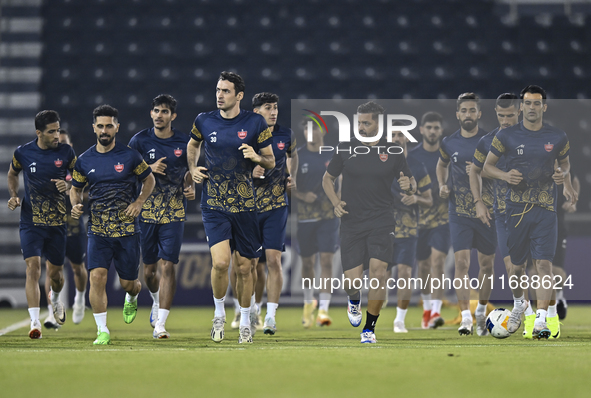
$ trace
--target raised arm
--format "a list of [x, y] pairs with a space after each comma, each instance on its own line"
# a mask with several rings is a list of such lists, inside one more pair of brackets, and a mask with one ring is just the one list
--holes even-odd
[[260, 154], [257, 154], [254, 150], [254, 148], [246, 144], [242, 144], [239, 148], [243, 153], [244, 158], [251, 160], [265, 169], [271, 169], [275, 167], [275, 160], [271, 144], [263, 148], [260, 148]]
[[187, 171], [184, 177], [183, 193], [187, 200], [194, 200], [195, 198], [195, 182], [193, 181], [191, 173]]
[[489, 227], [490, 227], [490, 223], [491, 217], [489, 212], [482, 200], [482, 169], [473, 163], [471, 166], [469, 175], [470, 187], [472, 193], [477, 215], [477, 218]]
[[496, 165], [499, 159], [500, 158], [491, 151], [490, 151], [487, 156], [486, 160], [483, 167], [485, 175], [489, 176], [489, 178], [501, 180], [505, 181], [509, 184], [516, 185], [520, 183], [522, 179], [522, 174], [518, 170], [514, 169], [510, 170], [509, 172], [505, 172], [497, 168]]
[[11, 211], [15, 210], [16, 208], [20, 206], [20, 198], [18, 197], [19, 185], [18, 171], [14, 170], [11, 163], [8, 173], [7, 177], [8, 187], [10, 198], [8, 202], [8, 206]]
[[423, 192], [418, 192], [413, 195], [403, 195], [401, 199], [402, 203], [406, 205], [410, 205], [417, 204], [423, 208], [428, 208], [432, 206], [433, 202], [432, 193], [431, 189], [428, 189]]
[[202, 141], [198, 141], [192, 138], [191, 138], [187, 146], [187, 159], [189, 171], [193, 179], [196, 183], [200, 183], [204, 181], [204, 179], [208, 178], [207, 174], [203, 173], [207, 171], [207, 169], [201, 166], [197, 166], [197, 162], [199, 158], [200, 154]]
[[446, 162], [439, 158], [436, 168], [436, 174], [440, 191], [440, 198], [449, 198], [449, 186], [448, 188], [447, 183], [449, 172], [449, 162]]
[[294, 148], [292, 152], [287, 154], [287, 158], [286, 162], [287, 170], [289, 174], [288, 181], [288, 189], [292, 191], [296, 189], [296, 185], [297, 173], [299, 165], [298, 155], [297, 153], [297, 149]]
[[147, 177], [142, 180], [142, 184], [141, 191], [137, 199], [126, 208], [125, 214], [132, 217], [137, 217], [140, 213], [143, 205], [152, 192], [154, 188], [155, 184], [155, 179], [153, 173], [149, 173]]
[[555, 172], [553, 175], [554, 182], [558, 185], [564, 184], [563, 187], [563, 193], [567, 200], [574, 205], [578, 200], [578, 190], [575, 190], [571, 181], [569, 156], [566, 156], [564, 159], [558, 160], [558, 166], [555, 170]]
[[334, 207], [334, 212], [337, 217], [341, 217], [345, 214], [348, 214], [348, 212], [344, 210], [346, 203], [340, 200], [339, 196], [335, 190], [335, 181], [337, 178], [337, 176], [333, 176], [326, 171], [324, 175], [323, 174], [322, 185], [325, 193], [333, 205]]
[[72, 207], [71, 214], [73, 219], [78, 219], [82, 216], [83, 212], [82, 208], [83, 198], [83, 188], [79, 188], [73, 185], [72, 186], [69, 194]]

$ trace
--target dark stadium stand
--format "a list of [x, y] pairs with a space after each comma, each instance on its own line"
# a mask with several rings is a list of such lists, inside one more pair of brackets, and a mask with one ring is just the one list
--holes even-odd
[[[140, 129], [151, 126], [149, 110], [151, 99], [159, 93], [170, 93], [180, 102], [175, 127], [188, 132], [197, 113], [214, 109], [214, 85], [220, 70], [234, 70], [246, 78], [246, 99], [261, 91], [274, 91], [281, 97], [280, 123], [290, 123], [290, 99], [303, 98], [455, 98], [463, 91], [475, 91], [481, 98], [496, 98], [501, 92], [517, 92], [527, 84], [541, 84], [552, 98], [591, 99], [589, 7], [573, 4], [571, 14], [566, 16], [564, 7], [520, 6], [517, 20], [511, 16], [509, 6], [496, 1], [440, 0], [411, 0], [404, 2], [391, 0], [159, 0], [11, 0], [3, 2], [2, 18], [31, 18], [31, 27], [41, 15], [43, 28], [26, 30], [27, 21], [12, 25], [2, 31], [2, 45], [37, 41], [44, 47], [41, 57], [2, 57], [2, 67], [38, 67], [42, 73], [40, 80], [0, 81], [2, 92], [39, 92], [31, 97], [11, 97], [10, 101], [28, 101], [29, 107], [0, 109], [3, 131], [20, 128], [2, 136], [7, 161], [15, 147], [25, 141], [26, 121], [31, 119], [38, 109], [58, 109], [64, 126], [72, 133], [78, 154], [96, 142], [90, 126], [92, 109], [99, 104], [108, 103], [119, 108], [121, 125], [119, 139], [126, 142]], [[573, 118], [570, 133], [572, 164], [581, 167], [591, 160], [588, 136], [591, 124], [586, 113]], [[590, 212], [591, 175], [583, 171], [580, 212]], [[10, 222], [19, 222], [15, 213], [8, 215]], [[0, 192], [0, 199], [8, 197], [5, 187]], [[247, 99], [242, 106], [250, 108]]]
[[[43, 37], [45, 48], [42, 64], [45, 70], [42, 85], [45, 107], [57, 103], [66, 107], [64, 119], [74, 132], [85, 126], [92, 106], [99, 102], [111, 102], [120, 108], [124, 125], [123, 133], [129, 138], [136, 128], [148, 123], [146, 112], [150, 99], [159, 92], [171, 92], [181, 103], [177, 126], [187, 129], [196, 113], [210, 108], [213, 82], [221, 69], [234, 69], [245, 76], [248, 94], [271, 89], [287, 99], [304, 95], [308, 98], [353, 98], [363, 96], [398, 98], [454, 98], [467, 76], [480, 97], [494, 98], [501, 91], [515, 90], [534, 80], [543, 85], [554, 98], [579, 98], [587, 96], [586, 88], [577, 81], [586, 77], [589, 30], [584, 18], [550, 14], [522, 16], [516, 25], [505, 24], [503, 8], [492, 1], [481, 2], [416, 0], [401, 4], [390, 1], [226, 1], [89, 1], [63, 0], [44, 5], [43, 14], [46, 20]], [[90, 144], [93, 138], [87, 135], [82, 142]]]
[[[460, 91], [472, 90], [484, 98], [494, 98], [502, 91], [516, 91], [532, 81], [542, 85], [553, 98], [588, 98], [590, 94], [587, 82], [589, 74], [588, 45], [591, 34], [584, 14], [564, 15], [564, 7], [540, 8], [537, 14], [526, 6], [517, 22], [507, 17], [507, 6], [492, 1], [474, 2], [455, 0], [416, 0], [402, 3], [384, 0], [367, 2], [359, 0], [257, 1], [201, 1], [189, 0], [161, 1], [62, 0], [44, 4], [43, 58], [43, 107], [60, 109], [64, 121], [72, 132], [88, 131], [91, 110], [98, 103], [109, 102], [121, 110], [122, 138], [126, 140], [139, 129], [150, 124], [147, 112], [151, 98], [161, 92], [172, 93], [179, 101], [179, 116], [175, 124], [179, 128], [187, 130], [196, 114], [213, 107], [213, 85], [220, 70], [235, 70], [245, 77], [248, 97], [258, 91], [273, 90], [283, 98], [281, 122], [288, 123], [287, 99], [295, 98], [455, 98]], [[91, 145], [94, 139], [90, 132], [75, 140], [80, 149]], [[582, 154], [572, 153], [575, 160]]]

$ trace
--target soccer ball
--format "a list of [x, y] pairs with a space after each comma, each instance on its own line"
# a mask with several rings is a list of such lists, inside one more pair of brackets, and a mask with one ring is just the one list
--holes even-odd
[[499, 339], [503, 339], [511, 336], [507, 329], [507, 323], [511, 314], [509, 310], [503, 308], [499, 308], [490, 312], [487, 318], [486, 323], [486, 327], [490, 334], [494, 337]]

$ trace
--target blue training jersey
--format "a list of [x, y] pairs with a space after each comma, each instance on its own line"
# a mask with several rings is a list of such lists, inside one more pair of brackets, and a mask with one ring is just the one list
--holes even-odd
[[141, 131], [134, 135], [128, 145], [139, 152], [148, 165], [152, 164], [165, 157], [162, 163], [166, 164], [165, 175], [154, 173], [156, 183], [153, 191], [144, 204], [140, 216], [140, 221], [155, 224], [165, 224], [173, 222], [185, 221], [187, 203], [183, 193], [184, 187], [184, 177], [188, 170], [186, 150], [189, 136], [173, 128], [173, 134], [170, 138], [162, 139], [156, 136], [154, 128], [149, 128]]
[[449, 222], [448, 203], [448, 199], [441, 198], [439, 195], [439, 187], [436, 174], [436, 167], [440, 156], [438, 151], [430, 152], [424, 149], [422, 141], [408, 153], [408, 159], [413, 158], [423, 163], [430, 177], [431, 183], [431, 189], [433, 201], [433, 205], [428, 208], [419, 207], [419, 229], [431, 229], [441, 225], [445, 225]]
[[[493, 182], [493, 189], [494, 195], [493, 210], [497, 215], [505, 213], [505, 197], [507, 190], [507, 181], [494, 179]], [[478, 167], [483, 168], [484, 163], [490, 150], [490, 146], [494, 137], [500, 128], [496, 128], [484, 137], [480, 141], [474, 156], [473, 163], [477, 165]], [[506, 171], [505, 158], [500, 158], [496, 165], [496, 167], [503, 171]], [[489, 179], [483, 179], [483, 196], [485, 193], [485, 181], [488, 185]], [[484, 203], [484, 196], [483, 201]]]
[[255, 196], [253, 186], [252, 171], [256, 164], [249, 159], [244, 158], [242, 150], [237, 149], [244, 143], [254, 148], [255, 153], [272, 144], [272, 134], [264, 118], [260, 115], [250, 111], [243, 110], [235, 117], [231, 119], [226, 119], [222, 117], [219, 110], [199, 114], [195, 120], [191, 132], [191, 138], [202, 143], [205, 155], [205, 165], [208, 177], [204, 183], [201, 201], [201, 207], [230, 213], [251, 211], [256, 211]]
[[553, 180], [555, 160], [562, 160], [568, 156], [570, 147], [567, 134], [563, 131], [545, 123], [539, 131], [530, 131], [521, 123], [499, 131], [492, 141], [490, 151], [499, 157], [504, 156], [507, 170], [517, 169], [522, 175], [523, 179], [518, 185], [508, 185], [506, 200], [516, 203], [529, 203], [547, 208], [552, 211], [556, 211], [557, 195], [556, 185]]
[[298, 149], [298, 168], [296, 186], [299, 193], [313, 192], [317, 197], [315, 201], [311, 203], [307, 203], [302, 200], [297, 201], [298, 222], [307, 222], [331, 219], [335, 218], [334, 211], [334, 207], [326, 195], [322, 186], [322, 179], [331, 160], [332, 154], [328, 152], [319, 153], [308, 150], [307, 144]]
[[[67, 231], [67, 237], [75, 237], [82, 234], [86, 235], [84, 228], [84, 222], [82, 216], [78, 219], [74, 219], [71, 214], [72, 208], [68, 189], [66, 192], [66, 207], [67, 217], [66, 221]], [[73, 169], [67, 173], [65, 181], [71, 184], [72, 180], [72, 175]]]
[[443, 139], [440, 149], [440, 158], [447, 164], [451, 161], [450, 173], [451, 185], [449, 200], [449, 214], [457, 215], [472, 218], [476, 218], [476, 212], [472, 194], [470, 188], [469, 177], [466, 171], [467, 161], [472, 162], [477, 145], [481, 138], [488, 133], [484, 130], [479, 128], [477, 133], [472, 137], [468, 138], [461, 135], [461, 129], [451, 135]]
[[98, 152], [95, 145], [82, 154], [76, 163], [72, 177], [73, 187], [82, 188], [89, 183], [89, 211], [88, 234], [104, 237], [120, 237], [133, 235], [139, 232], [138, 218], [127, 217], [124, 213], [125, 209], [140, 195], [136, 186], [153, 172], [137, 151], [117, 141], [115, 147], [107, 153]]
[[60, 226], [65, 224], [67, 215], [66, 204], [66, 194], [59, 192], [53, 179], [65, 180], [68, 170], [73, 170], [76, 162], [76, 156], [72, 147], [68, 145], [59, 143], [56, 149], [41, 149], [35, 140], [21, 146], [15, 150], [12, 161], [12, 168], [18, 173], [22, 170], [24, 174], [24, 182], [25, 194], [21, 209], [20, 223], [25, 224], [32, 224], [38, 226]]
[[[402, 191], [398, 182], [394, 181], [391, 188], [392, 193], [394, 196], [394, 212], [396, 223], [395, 238], [406, 238], [418, 236], [419, 206], [418, 204], [410, 206], [405, 205], [401, 199], [407, 194]], [[409, 168], [417, 183], [417, 195], [431, 189], [431, 179], [423, 163], [408, 155], [406, 160]]]
[[258, 212], [263, 212], [282, 207], [287, 206], [287, 196], [286, 187], [288, 174], [286, 164], [287, 155], [291, 156], [292, 151], [295, 151], [296, 141], [291, 129], [275, 125], [272, 133], [273, 137], [272, 147], [275, 159], [275, 167], [270, 170], [265, 170], [264, 179], [254, 179], [254, 185], [256, 192], [256, 204]]
[[[480, 139], [474, 153], [472, 161], [474, 165], [482, 169], [492, 141], [498, 129], [495, 129]], [[482, 178], [481, 197], [483, 202], [489, 211], [492, 214], [495, 203], [495, 190], [494, 181], [496, 180], [486, 178]]]

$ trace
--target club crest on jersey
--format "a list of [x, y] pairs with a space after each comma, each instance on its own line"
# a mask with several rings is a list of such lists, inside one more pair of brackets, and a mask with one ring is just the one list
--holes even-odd
[[63, 165], [63, 161], [59, 159], [58, 159], [54, 161], [55, 166], [59, 168]]
[[285, 147], [285, 143], [281, 142], [277, 143], [277, 146], [279, 150], [283, 150]]
[[386, 162], [388, 158], [388, 154], [386, 153], [382, 153], [384, 154], [379, 154], [379, 157], [382, 162]]
[[121, 172], [124, 170], [124, 164], [117, 163], [119, 164], [115, 165], [114, 166], [115, 170], [120, 173]]
[[178, 148], [174, 150], [174, 153], [176, 157], [180, 157], [181, 156], [183, 152], [182, 149]]
[[247, 131], [241, 130], [242, 131], [238, 131], [237, 133], [240, 139], [245, 139], [247, 135]]
[[546, 144], [545, 143], [544, 147], [547, 152], [551, 152], [553, 149], [554, 145], [550, 143]]

